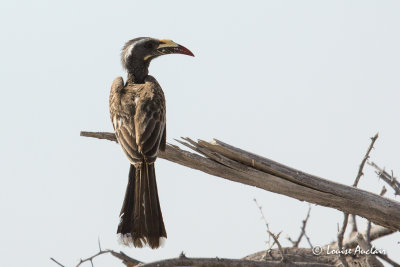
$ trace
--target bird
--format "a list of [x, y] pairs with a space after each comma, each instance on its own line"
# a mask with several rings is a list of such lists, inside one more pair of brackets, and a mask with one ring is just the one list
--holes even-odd
[[167, 237], [160, 206], [154, 165], [159, 151], [165, 151], [166, 145], [166, 109], [164, 92], [155, 78], [149, 74], [149, 66], [151, 61], [160, 56], [170, 54], [181, 54], [191, 56], [195, 56], [189, 49], [168, 39], [158, 39], [147, 37], [140, 37], [127, 41], [121, 51], [121, 62], [123, 67], [127, 72], [127, 79], [125, 83], [121, 76], [114, 79], [111, 88], [109, 100], [110, 116], [117, 140], [130, 163], [128, 182], [123, 203], [120, 214], [120, 220], [117, 231], [120, 242], [124, 245], [138, 247], [148, 246], [153, 249], [159, 248]]

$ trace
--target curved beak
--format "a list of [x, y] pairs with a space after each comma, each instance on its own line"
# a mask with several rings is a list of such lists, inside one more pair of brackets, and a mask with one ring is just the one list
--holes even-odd
[[176, 43], [171, 40], [167, 39], [161, 39], [159, 45], [155, 51], [158, 55], [173, 54], [182, 54], [191, 56], [195, 56], [194, 55], [190, 50], [183, 46]]

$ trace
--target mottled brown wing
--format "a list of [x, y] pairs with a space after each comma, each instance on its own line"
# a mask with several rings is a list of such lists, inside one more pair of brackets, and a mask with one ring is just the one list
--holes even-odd
[[111, 88], [110, 99], [110, 113], [112, 122], [115, 132], [118, 141], [129, 160], [133, 164], [142, 161], [143, 157], [139, 151], [136, 142], [135, 126], [134, 119], [136, 107], [136, 104], [133, 99], [127, 103], [123, 103], [123, 97], [127, 98], [126, 97], [126, 93], [124, 87], [124, 83], [122, 77], [117, 77], [114, 81]]
[[140, 97], [137, 102], [135, 118], [136, 136], [136, 142], [141, 153], [145, 157], [146, 162], [150, 163], [155, 161], [159, 151], [165, 128], [165, 107], [164, 96], [158, 84], [150, 83], [146, 83], [146, 86], [150, 86], [154, 88], [144, 88], [146, 92], [152, 92], [151, 97]]
[[164, 128], [164, 129], [160, 145], [160, 149], [161, 151], [165, 151], [166, 147], [166, 122]]

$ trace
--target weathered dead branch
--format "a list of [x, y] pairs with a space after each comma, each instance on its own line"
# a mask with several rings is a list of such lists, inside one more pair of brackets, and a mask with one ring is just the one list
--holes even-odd
[[[394, 233], [395, 231], [392, 230], [381, 226], [372, 226], [370, 232], [370, 240], [372, 241], [377, 239]], [[344, 249], [353, 248], [357, 246], [358, 242], [355, 234], [346, 238], [344, 238], [343, 243], [343, 247]], [[329, 244], [330, 249], [338, 249], [337, 242], [334, 242], [334, 243]]]
[[[214, 267], [226, 267], [230, 266], [237, 267], [336, 267], [340, 263], [336, 255], [332, 255], [322, 254], [317, 257], [313, 254], [311, 249], [297, 248], [282, 248], [271, 250], [269, 254], [265, 255], [265, 251], [252, 254], [241, 259], [211, 258], [188, 258], [182, 253], [179, 257], [175, 258], [146, 263], [141, 262], [128, 256], [122, 252], [118, 252], [111, 250], [102, 250], [84, 260], [80, 261], [77, 266], [80, 266], [81, 264], [90, 262], [92, 267], [94, 266], [94, 259], [102, 255], [110, 254], [121, 260], [126, 267], [155, 267], [162, 266], [166, 267], [179, 266], [191, 266]], [[350, 256], [346, 256], [349, 258], [351, 267], [361, 266], [365, 266], [367, 258], [366, 255], [358, 255], [355, 259]], [[281, 261], [281, 250], [284, 250], [285, 256], [285, 261]], [[52, 258], [50, 259], [58, 265], [65, 266]]]
[[[344, 185], [308, 174], [249, 152], [234, 147], [217, 140], [207, 142], [200, 140], [196, 142], [186, 137], [180, 143], [205, 156], [203, 156], [183, 150], [173, 145], [168, 145], [165, 152], [160, 153], [159, 157], [198, 170], [233, 181], [253, 186], [301, 200], [332, 208], [363, 217], [375, 223], [396, 231], [400, 230], [400, 203], [367, 191]], [[82, 136], [92, 137], [116, 141], [114, 134], [110, 133], [81, 132]]]

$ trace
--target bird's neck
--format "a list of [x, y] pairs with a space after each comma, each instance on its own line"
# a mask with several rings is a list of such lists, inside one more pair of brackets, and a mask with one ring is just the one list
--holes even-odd
[[149, 62], [135, 62], [128, 70], [128, 82], [140, 83], [144, 83], [145, 78], [148, 76], [148, 72]]

